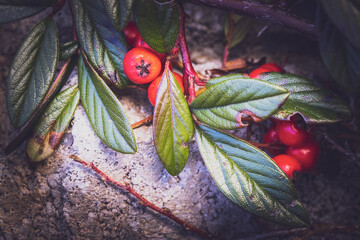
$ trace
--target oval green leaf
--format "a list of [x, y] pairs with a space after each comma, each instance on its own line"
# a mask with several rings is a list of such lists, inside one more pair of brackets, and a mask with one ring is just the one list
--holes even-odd
[[56, 0], [0, 0], [0, 24], [2, 23], [6, 23], [22, 19], [33, 15], [43, 10], [48, 7], [53, 6], [56, 2]]
[[331, 20], [334, 25], [336, 25], [337, 29], [342, 32], [342, 33], [356, 48], [360, 49], [360, 6], [355, 4], [350, 0], [320, 0], [321, 3], [327, 14]]
[[137, 0], [134, 5], [134, 9], [133, 11], [136, 24], [142, 37], [147, 44], [154, 50], [159, 53], [169, 53], [174, 46], [178, 36], [179, 30], [180, 18], [178, 6], [177, 2], [172, 0], [153, 1], [145, 0]]
[[63, 91], [57, 96], [53, 100], [49, 105], [45, 111], [41, 119], [40, 118], [35, 127], [34, 132], [31, 138], [27, 141], [26, 151], [27, 155], [31, 161], [36, 162], [42, 161], [49, 157], [55, 150], [58, 146], [64, 133], [68, 126], [77, 106], [79, 102], [80, 96], [77, 85], [75, 85]]
[[157, 153], [161, 162], [169, 173], [174, 176], [179, 174], [186, 164], [189, 154], [189, 141], [194, 137], [194, 128], [190, 111], [184, 96], [175, 78], [171, 72], [167, 70], [164, 72], [157, 94], [153, 120], [154, 144]]
[[104, 6], [107, 14], [112, 23], [118, 31], [122, 31], [126, 25], [129, 19], [131, 14], [131, 10], [134, 2], [134, 0], [103, 0]]
[[130, 83], [123, 71], [122, 62], [127, 50], [127, 46], [124, 34], [122, 32], [118, 32], [106, 13], [106, 9], [103, 1], [97, 0], [74, 0], [73, 3], [74, 14], [76, 30], [80, 45], [82, 49], [85, 53], [88, 60], [101, 77], [118, 88], [124, 88]]
[[282, 87], [278, 86], [259, 80], [248, 78], [238, 74], [233, 75], [228, 75], [221, 78], [221, 82], [219, 79], [210, 80], [218, 83], [214, 84], [207, 84], [208, 88], [196, 98], [194, 100], [190, 105], [191, 110], [199, 121], [220, 129], [234, 129], [245, 126], [242, 122], [242, 118], [245, 114], [251, 116], [255, 121], [259, 121], [272, 115], [289, 96], [289, 92]]
[[252, 26], [252, 24], [254, 20], [253, 19], [249, 17], [236, 15], [234, 14], [229, 14], [229, 15], [226, 19], [224, 28], [224, 32], [226, 37], [228, 36], [231, 25], [234, 25], [231, 27], [233, 27], [230, 38], [229, 46], [228, 47], [229, 49], [233, 47], [242, 42], [248, 33]]
[[303, 227], [308, 226], [310, 221], [305, 209], [299, 201], [292, 183], [275, 163], [272, 159], [259, 149], [242, 140], [236, 138], [223, 132], [202, 125], [196, 126], [196, 140], [202, 157], [208, 170], [221, 192], [235, 204], [252, 213], [278, 223], [298, 227]]
[[96, 72], [88, 65], [84, 61], [83, 54], [80, 59], [78, 67], [79, 74], [79, 84], [81, 101], [92, 127], [99, 138], [109, 147], [116, 151], [124, 153], [134, 153], [138, 150], [135, 141], [135, 137], [125, 112], [122, 107], [121, 104], [114, 94]]
[[342, 121], [351, 120], [352, 113], [348, 104], [347, 104], [337, 96], [317, 87], [307, 79], [293, 74], [283, 74], [274, 72], [261, 75], [260, 79], [286, 88], [291, 94], [287, 100], [273, 116], [274, 117], [280, 119], [288, 119], [295, 114], [299, 114], [302, 115], [305, 121], [311, 123], [332, 123]]
[[342, 87], [351, 92], [359, 91], [360, 87], [360, 71], [358, 70], [360, 65], [360, 49], [354, 46], [345, 38], [341, 34], [327, 16], [322, 8], [318, 6], [318, 10], [316, 16], [316, 23], [320, 52], [321, 56], [333, 79]]
[[55, 22], [52, 18], [46, 18], [37, 25], [29, 34], [18, 51], [10, 69], [7, 82], [7, 105], [9, 114], [11, 121], [15, 128], [19, 128], [24, 125], [38, 107], [44, 98], [54, 78], [59, 57], [59, 47], [57, 30]]
[[66, 60], [73, 56], [75, 53], [76, 55], [78, 48], [79, 50], [79, 45], [77, 41], [72, 41], [65, 43], [60, 46], [60, 60]]
[[30, 130], [32, 130], [34, 125], [45, 109], [50, 102], [62, 87], [69, 77], [77, 61], [77, 55], [75, 55], [64, 64], [62, 68], [53, 82], [46, 95], [36, 110], [31, 116], [28, 120], [23, 126], [18, 134], [8, 145], [4, 150], [5, 154], [9, 154], [14, 150], [28, 137]]

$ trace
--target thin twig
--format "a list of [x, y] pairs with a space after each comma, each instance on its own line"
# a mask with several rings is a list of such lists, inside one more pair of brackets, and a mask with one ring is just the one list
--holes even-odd
[[315, 25], [307, 20], [299, 17], [281, 8], [277, 8], [276, 6], [272, 5], [266, 5], [254, 2], [247, 1], [231, 0], [186, 0], [192, 3], [205, 5], [205, 6], [224, 10], [233, 13], [263, 19], [269, 22], [279, 24], [305, 34], [311, 37], [315, 38], [317, 34], [316, 31]]
[[139, 200], [140, 204], [153, 210], [165, 216], [179, 224], [185, 229], [195, 233], [202, 237], [209, 239], [213, 239], [211, 234], [204, 231], [189, 224], [183, 220], [173, 214], [169, 209], [165, 208], [161, 208], [151, 203], [141, 195], [134, 190], [129, 184], [125, 183], [121, 183], [117, 181], [110, 177], [98, 168], [92, 163], [89, 163], [83, 160], [74, 154], [69, 157], [75, 161], [89, 168], [98, 174], [104, 181], [117, 187], [129, 193], [137, 199]]
[[50, 14], [49, 17], [54, 17], [56, 14], [58, 12], [63, 8], [66, 3], [66, 0], [58, 0], [53, 8], [53, 10]]
[[144, 125], [149, 124], [151, 123], [153, 119], [153, 115], [151, 115], [147, 117], [146, 118], [139, 121], [131, 125], [132, 128], [135, 129], [139, 127]]

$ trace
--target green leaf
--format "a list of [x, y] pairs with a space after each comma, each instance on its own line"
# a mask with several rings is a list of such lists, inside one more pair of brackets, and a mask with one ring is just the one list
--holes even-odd
[[11, 121], [15, 128], [19, 128], [23, 126], [37, 108], [44, 98], [54, 78], [59, 57], [59, 47], [57, 30], [55, 22], [52, 18], [46, 18], [37, 25], [26, 38], [16, 55], [9, 72], [7, 83], [7, 105], [9, 114]]
[[199, 150], [208, 170], [221, 192], [235, 204], [250, 212], [275, 222], [291, 226], [302, 227], [308, 226], [310, 221], [305, 209], [299, 201], [292, 183], [270, 157], [260, 150], [246, 142], [230, 135], [202, 125], [196, 126], [196, 140], [199, 147]]
[[154, 50], [159, 53], [169, 53], [175, 45], [179, 31], [180, 18], [178, 6], [177, 2], [172, 0], [153, 1], [145, 0], [137, 0], [134, 5], [134, 9], [133, 11], [136, 24], [142, 37], [147, 44]]
[[317, 87], [310, 81], [302, 77], [292, 74], [283, 74], [274, 72], [261, 75], [260, 79], [286, 88], [291, 94], [285, 103], [281, 107], [278, 112], [273, 115], [275, 118], [282, 119], [288, 119], [293, 115], [297, 113], [302, 115], [307, 122], [314, 123], [332, 123], [351, 119], [351, 109], [345, 102], [338, 97], [328, 92]]
[[360, 6], [356, 5], [350, 0], [320, 0], [321, 3], [327, 14], [330, 18], [333, 24], [335, 24], [338, 30], [342, 32], [342, 33], [356, 48], [360, 49]]
[[109, 147], [116, 151], [124, 153], [135, 153], [137, 149], [133, 132], [128, 120], [126, 114], [121, 105], [121, 104], [114, 94], [96, 72], [86, 64], [85, 65], [83, 54], [80, 59], [78, 68], [79, 74], [79, 84], [81, 101], [92, 127], [99, 138]]
[[249, 17], [230, 14], [226, 19], [224, 30], [225, 34], [225, 36], [228, 36], [232, 23], [233, 25], [233, 29], [232, 31], [229, 45], [229, 49], [235, 46], [241, 42], [242, 42], [244, 38], [245, 38], [249, 31], [252, 27], [253, 19]]
[[123, 33], [117, 31], [106, 13], [106, 9], [102, 0], [74, 0], [73, 5], [76, 30], [80, 45], [82, 49], [85, 53], [88, 60], [100, 76], [107, 81], [119, 88], [124, 88], [130, 83], [123, 71], [122, 62], [127, 50], [127, 46], [125, 37]]
[[66, 60], [73, 56], [77, 51], [79, 47], [77, 41], [72, 41], [65, 43], [60, 46], [60, 56], [59, 60]]
[[35, 127], [32, 137], [28, 140], [26, 148], [27, 155], [31, 161], [36, 162], [42, 161], [49, 157], [55, 150], [58, 146], [64, 133], [68, 126], [77, 106], [79, 102], [80, 96], [77, 85], [75, 85], [60, 93], [50, 104], [47, 108], [43, 116], [38, 122]]
[[36, 110], [27, 121], [20, 130], [19, 134], [12, 140], [4, 150], [5, 154], [9, 154], [14, 150], [27, 138], [30, 131], [33, 127], [39, 117], [43, 112], [49, 103], [54, 97], [65, 83], [69, 77], [77, 61], [77, 55], [75, 55], [64, 64], [62, 68], [53, 82], [46, 95]]
[[263, 81], [245, 77], [240, 74], [235, 74], [233, 75], [229, 75], [208, 81], [207, 89], [198, 96], [194, 100], [190, 105], [191, 110], [199, 121], [220, 129], [234, 129], [247, 126], [241, 122], [244, 115], [248, 115], [253, 118], [254, 121], [259, 121], [272, 115], [289, 96], [289, 92], [282, 87], [278, 86]]
[[48, 7], [53, 6], [56, 2], [56, 0], [0, 0], [0, 24], [14, 21], [22, 19], [33, 15], [43, 10]]
[[131, 14], [131, 10], [134, 2], [134, 0], [103, 0], [104, 6], [107, 14], [112, 23], [118, 31], [122, 31], [126, 25], [129, 19]]
[[359, 69], [360, 63], [360, 48], [357, 48], [344, 38], [326, 15], [321, 7], [319, 6], [316, 17], [316, 22], [320, 52], [321, 56], [333, 79], [341, 86], [351, 92], [355, 92], [360, 90], [360, 73]]
[[156, 151], [161, 161], [168, 172], [172, 175], [178, 175], [184, 167], [187, 161], [189, 154], [189, 141], [194, 137], [194, 128], [190, 111], [184, 96], [175, 78], [171, 72], [167, 70], [164, 72], [157, 94], [153, 120], [154, 143]]

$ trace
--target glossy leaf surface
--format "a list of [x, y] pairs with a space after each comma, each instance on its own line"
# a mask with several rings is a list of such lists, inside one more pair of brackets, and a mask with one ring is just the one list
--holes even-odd
[[220, 131], [204, 126], [200, 125], [196, 127], [196, 140], [202, 157], [211, 175], [221, 192], [234, 203], [239, 206], [252, 213], [282, 224], [299, 227], [309, 226], [309, 218], [304, 208], [298, 199], [292, 183], [270, 157], [260, 150], [246, 142]]
[[122, 32], [118, 32], [106, 12], [105, 2], [98, 0], [74, 0], [73, 5], [76, 30], [80, 45], [82, 49], [85, 53], [88, 60], [100, 76], [107, 81], [119, 88], [123, 88], [127, 86], [129, 82], [123, 71], [122, 62], [127, 51], [127, 47], [125, 37]]
[[320, 0], [321, 3], [327, 14], [331, 20], [334, 25], [336, 25], [337, 29], [342, 32], [342, 33], [356, 48], [360, 49], [360, 6], [355, 4], [350, 0]]
[[172, 73], [169, 71], [165, 71], [162, 78], [157, 94], [153, 120], [153, 127], [155, 148], [160, 160], [168, 172], [172, 175], [177, 175], [182, 171], [187, 161], [189, 154], [189, 148], [188, 143], [193, 138], [194, 132], [194, 128], [189, 108], [181, 89]]
[[116, 151], [124, 153], [135, 153], [137, 149], [133, 132], [125, 112], [122, 107], [119, 101], [111, 90], [94, 70], [87, 65], [84, 61], [84, 57], [81, 56], [78, 67], [79, 75], [79, 84], [81, 101], [93, 129], [99, 138], [109, 147]]
[[288, 119], [293, 115], [297, 113], [301, 114], [307, 122], [316, 123], [330, 123], [347, 120], [351, 120], [351, 110], [348, 104], [347, 104], [342, 100], [340, 98], [321, 89], [305, 78], [292, 74], [283, 74], [274, 72], [272, 73], [267, 73], [259, 78], [263, 80], [286, 88], [291, 94], [284, 104], [274, 116], [275, 118], [284, 119]]
[[50, 156], [55, 150], [58, 146], [64, 133], [68, 126], [77, 106], [79, 102], [80, 96], [77, 85], [75, 85], [60, 93], [50, 104], [41, 118], [36, 125], [34, 131], [33, 136], [28, 140], [26, 148], [27, 155], [32, 161], [37, 162], [44, 160]]
[[180, 18], [179, 14], [178, 5], [176, 1], [168, 0], [157, 1], [141, 0], [136, 0], [134, 6], [134, 11], [133, 11], [136, 24], [143, 39], [151, 48], [157, 52], [161, 53], [170, 52], [176, 42], [179, 30]]
[[320, 52], [321, 56], [333, 79], [342, 87], [351, 92], [355, 92], [360, 90], [360, 73], [359, 69], [360, 63], [360, 48], [357, 48], [353, 45], [343, 36], [326, 15], [321, 7], [319, 6], [316, 17], [316, 23]]
[[56, 2], [56, 0], [0, 0], [0, 24], [14, 21], [22, 19], [33, 15], [43, 10], [48, 7], [53, 6]]
[[60, 60], [66, 60], [73, 56], [75, 53], [76, 55], [78, 48], [79, 50], [79, 46], [77, 42], [78, 41], [71, 41], [66, 43], [65, 43], [60, 46]]
[[17, 136], [8, 144], [4, 150], [5, 154], [9, 154], [14, 150], [28, 137], [30, 130], [32, 130], [36, 122], [50, 102], [62, 87], [69, 77], [77, 62], [77, 56], [74, 56], [68, 60], [63, 66], [56, 78], [53, 82], [46, 95], [42, 101], [39, 106], [23, 126]]
[[234, 129], [245, 126], [242, 122], [242, 118], [245, 114], [251, 116], [255, 121], [259, 121], [268, 117], [278, 109], [282, 103], [286, 100], [290, 93], [284, 88], [259, 80], [248, 78], [238, 74], [234, 74], [208, 81], [207, 89], [198, 96], [190, 105], [191, 111], [194, 113], [198, 120], [211, 126], [221, 129]]
[[54, 78], [59, 57], [59, 47], [57, 31], [55, 21], [51, 18], [47, 18], [42, 21], [31, 31], [16, 54], [9, 72], [7, 83], [7, 105], [9, 114], [11, 121], [15, 128], [19, 128], [23, 126], [37, 108], [45, 96]]
[[103, 0], [106, 13], [113, 24], [118, 31], [122, 31], [126, 25], [129, 19], [131, 14], [131, 10], [134, 2], [134, 0]]

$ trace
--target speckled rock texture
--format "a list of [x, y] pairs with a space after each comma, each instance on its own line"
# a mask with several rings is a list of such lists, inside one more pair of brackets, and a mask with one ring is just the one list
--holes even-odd
[[[202, 239], [170, 220], [144, 207], [133, 197], [124, 191], [106, 183], [92, 171], [73, 161], [69, 156], [74, 153], [83, 159], [94, 164], [117, 181], [129, 184], [151, 202], [158, 206], [171, 209], [174, 214], [195, 226], [212, 233], [220, 239], [241, 239], [249, 235], [268, 232], [285, 228], [249, 214], [236, 206], [224, 197], [210, 177], [194, 141], [191, 145], [191, 154], [183, 172], [178, 177], [173, 177], [168, 174], [158, 159], [152, 141], [152, 126], [145, 126], [134, 130], [139, 151], [132, 156], [115, 152], [107, 147], [95, 135], [81, 105], [77, 108], [73, 121], [58, 150], [46, 161], [36, 167], [31, 167], [26, 160], [24, 144], [8, 156], [0, 155], [0, 240], [23, 239]], [[304, 204], [314, 223], [359, 224], [360, 188], [360, 168], [354, 161], [335, 150], [318, 134], [323, 150], [315, 173], [299, 175], [295, 183], [300, 199]], [[329, 78], [317, 52], [316, 42], [293, 32], [278, 30], [282, 28], [274, 26], [271, 31], [267, 31], [260, 38], [250, 35], [245, 42], [232, 50], [230, 57], [241, 57], [257, 60], [266, 55], [268, 61], [281, 62], [284, 57], [288, 55], [285, 70], [303, 75], [322, 84]], [[191, 17], [187, 26], [188, 39], [191, 56], [198, 71], [204, 74], [206, 69], [220, 68], [224, 44], [223, 27], [225, 13], [217, 10], [186, 4], [186, 11]], [[0, 148], [3, 149], [16, 135], [7, 115], [6, 104], [6, 78], [9, 67], [17, 49], [26, 35], [46, 13], [13, 23], [0, 25]], [[152, 114], [153, 108], [148, 101], [146, 94], [135, 89], [121, 90], [118, 96], [128, 115], [132, 124]], [[60, 13], [56, 18], [62, 43], [71, 38], [71, 18], [67, 10]], [[259, 141], [264, 131], [264, 126], [269, 126], [269, 121], [257, 127], [252, 128], [251, 140]], [[310, 239], [358, 239], [359, 235], [345, 235], [317, 236]], [[71, 77], [71, 82], [77, 82], [76, 69]], [[246, 131], [242, 130], [238, 134], [246, 138]], [[340, 127], [335, 125], [331, 127], [333, 132]]]

